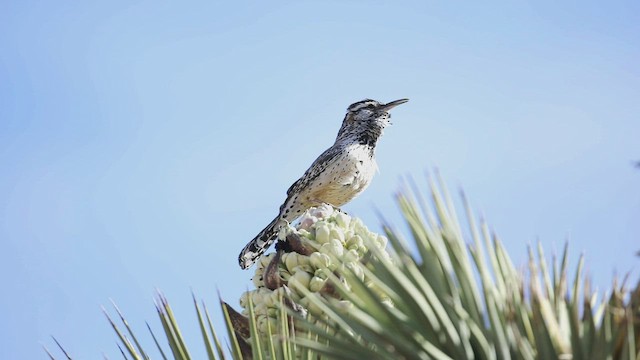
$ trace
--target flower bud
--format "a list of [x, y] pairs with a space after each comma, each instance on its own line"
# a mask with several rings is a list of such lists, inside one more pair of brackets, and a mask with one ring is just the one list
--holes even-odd
[[330, 238], [330, 232], [329, 227], [325, 224], [322, 225], [316, 228], [315, 235], [315, 239], [318, 243], [323, 244], [328, 243]]
[[327, 255], [323, 253], [317, 252], [310, 254], [310, 264], [316, 269], [327, 268], [331, 262], [331, 258]]
[[336, 239], [340, 241], [342, 243], [344, 243], [345, 240], [344, 233], [341, 229], [334, 227], [335, 228], [331, 229], [330, 235], [330, 239]]
[[338, 225], [339, 226], [346, 229], [347, 228], [348, 228], [350, 221], [351, 218], [348, 215], [338, 211], [335, 217], [336, 222]]
[[359, 250], [364, 248], [363, 238], [358, 235], [353, 235], [353, 236], [348, 239], [350, 240], [347, 240], [346, 245], [345, 247], [349, 250], [354, 250], [359, 251]]
[[309, 290], [313, 292], [317, 292], [321, 290], [325, 284], [326, 280], [315, 276], [311, 278], [309, 285]]
[[257, 272], [252, 279], [252, 282], [256, 288], [264, 287], [264, 281], [263, 283], [262, 273], [258, 274]]
[[302, 287], [307, 288], [309, 287], [309, 283], [311, 279], [311, 275], [306, 272], [302, 271], [297, 271], [289, 280], [289, 284], [292, 286], [298, 286]]
[[377, 234], [379, 235], [372, 234], [377, 237], [375, 237], [375, 242], [379, 249], [385, 249], [387, 245], [388, 241], [388, 240], [385, 236], [381, 235]]
[[285, 254], [288, 255], [283, 260], [286, 266], [286, 268], [291, 274], [293, 271], [293, 269], [299, 265], [299, 258], [298, 254], [294, 253], [289, 253]]
[[343, 260], [346, 263], [359, 261], [359, 255], [357, 251], [353, 250], [349, 250], [344, 253]]

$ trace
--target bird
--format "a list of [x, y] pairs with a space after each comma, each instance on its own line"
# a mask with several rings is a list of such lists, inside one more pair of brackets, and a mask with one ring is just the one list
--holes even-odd
[[302, 215], [309, 208], [326, 204], [338, 208], [350, 201], [367, 188], [378, 168], [375, 159], [376, 146], [385, 128], [391, 124], [389, 111], [396, 106], [406, 103], [409, 99], [401, 99], [386, 103], [366, 99], [351, 104], [348, 108], [334, 143], [318, 157], [300, 178], [289, 187], [286, 199], [279, 209], [278, 215], [243, 248], [238, 258], [241, 269], [248, 269], [267, 250], [276, 239], [279, 230]]

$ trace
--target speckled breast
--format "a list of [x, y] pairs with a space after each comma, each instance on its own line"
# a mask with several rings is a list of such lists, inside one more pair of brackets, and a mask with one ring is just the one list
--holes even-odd
[[354, 198], [367, 188], [371, 181], [377, 169], [377, 166], [370, 146], [358, 144], [347, 145], [333, 160], [323, 173], [314, 180], [312, 186], [309, 187], [310, 192], [309, 197], [313, 202], [327, 203], [336, 206], [341, 206]]

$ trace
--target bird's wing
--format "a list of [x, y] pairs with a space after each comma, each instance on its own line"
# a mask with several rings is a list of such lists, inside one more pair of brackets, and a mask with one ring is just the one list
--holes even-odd
[[287, 196], [288, 198], [292, 196], [292, 194], [297, 194], [315, 179], [331, 164], [333, 159], [336, 158], [340, 151], [340, 150], [334, 147], [330, 147], [321, 154], [312, 164], [302, 177], [292, 184], [287, 191]]

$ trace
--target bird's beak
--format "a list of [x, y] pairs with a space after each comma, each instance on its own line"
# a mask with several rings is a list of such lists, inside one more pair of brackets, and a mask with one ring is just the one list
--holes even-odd
[[397, 106], [405, 103], [409, 101], [409, 99], [400, 99], [388, 103], [382, 106], [382, 110], [384, 111], [388, 111]]

